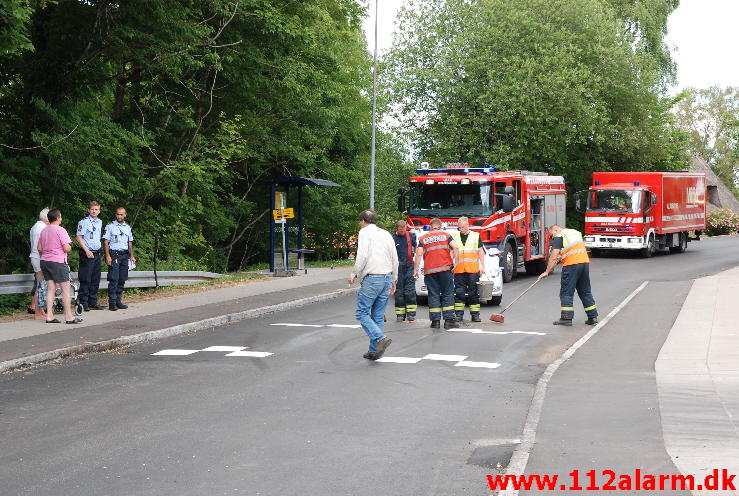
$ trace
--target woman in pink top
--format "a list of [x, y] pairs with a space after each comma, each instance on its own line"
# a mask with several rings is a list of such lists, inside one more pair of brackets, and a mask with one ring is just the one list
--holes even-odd
[[[83, 320], [74, 316], [71, 309], [71, 298], [70, 271], [67, 262], [67, 255], [71, 250], [71, 240], [66, 230], [60, 226], [62, 219], [61, 210], [55, 209], [48, 213], [49, 225], [41, 232], [38, 243], [38, 250], [40, 254], [40, 263], [44, 278], [47, 283], [47, 302], [46, 323], [60, 323], [59, 319], [53, 318], [53, 302], [57, 284], [61, 285], [65, 320], [67, 324], [77, 324]], [[50, 316], [54, 319], [49, 320]]]

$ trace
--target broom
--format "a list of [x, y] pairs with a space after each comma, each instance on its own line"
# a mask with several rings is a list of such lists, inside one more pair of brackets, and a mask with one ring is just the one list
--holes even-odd
[[489, 320], [499, 323], [504, 323], [504, 318], [503, 313], [509, 308], [519, 299], [538, 283], [541, 279], [537, 278], [534, 282], [512, 301], [498, 314], [492, 314]]

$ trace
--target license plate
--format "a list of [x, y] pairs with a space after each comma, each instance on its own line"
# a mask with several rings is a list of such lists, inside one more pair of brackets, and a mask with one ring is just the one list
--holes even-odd
[[607, 243], [606, 246], [608, 248], [614, 248], [615, 244], [613, 243]]

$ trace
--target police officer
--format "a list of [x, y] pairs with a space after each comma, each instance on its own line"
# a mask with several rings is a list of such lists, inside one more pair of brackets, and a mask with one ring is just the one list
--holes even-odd
[[468, 304], [472, 322], [481, 322], [480, 315], [480, 298], [477, 284], [484, 269], [484, 261], [485, 253], [478, 233], [469, 229], [469, 219], [461, 216], [458, 221], [458, 231], [453, 238], [459, 250], [459, 260], [454, 269], [455, 301], [454, 307], [457, 320], [462, 322], [465, 308]]
[[441, 221], [437, 217], [430, 221], [430, 231], [418, 238], [414, 270], [414, 279], [419, 277], [418, 269], [422, 258], [424, 265], [424, 281], [428, 291], [428, 302], [431, 324], [430, 328], [440, 328], [440, 322], [442, 315], [445, 321], [444, 328], [448, 329], [461, 327], [455, 318], [454, 309], [454, 286], [452, 270], [458, 257], [458, 248], [451, 235], [441, 230]]
[[78, 276], [80, 284], [78, 299], [83, 306], [85, 311], [94, 310], [100, 310], [104, 308], [99, 306], [97, 296], [100, 282], [101, 262], [101, 246], [102, 220], [98, 218], [100, 211], [100, 204], [95, 201], [90, 201], [88, 208], [88, 216], [78, 222], [76, 238], [79, 246], [79, 269]]
[[543, 279], [549, 275], [560, 260], [563, 266], [560, 289], [561, 313], [560, 319], [552, 323], [556, 325], [572, 326], [572, 321], [574, 314], [574, 293], [576, 289], [588, 318], [585, 323], [589, 325], [595, 325], [598, 321], [598, 314], [594, 298], [592, 294], [589, 276], [589, 259], [581, 233], [577, 230], [564, 228], [556, 224], [549, 227], [551, 253], [547, 268], [538, 278]]
[[398, 257], [398, 280], [395, 295], [395, 307], [396, 321], [399, 322], [405, 321], [412, 322], [416, 320], [417, 303], [417, 298], [415, 290], [414, 267], [414, 255], [417, 245], [416, 234], [408, 231], [406, 221], [399, 219], [396, 223], [396, 231], [393, 236]]
[[108, 280], [109, 310], [125, 309], [129, 307], [121, 302], [121, 297], [125, 283], [128, 277], [129, 259], [134, 265], [136, 261], [133, 250], [133, 236], [131, 228], [125, 221], [126, 211], [122, 206], [116, 209], [116, 220], [107, 225], [103, 236], [106, 262], [109, 266], [107, 280]]

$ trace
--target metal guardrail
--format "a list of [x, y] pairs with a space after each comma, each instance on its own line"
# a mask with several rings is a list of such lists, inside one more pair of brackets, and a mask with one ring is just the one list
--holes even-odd
[[[158, 286], [183, 285], [191, 285], [221, 277], [221, 274], [201, 271], [157, 271]], [[33, 274], [12, 274], [10, 275], [0, 275], [0, 294], [16, 294], [30, 292], [33, 286]], [[140, 288], [155, 287], [154, 271], [134, 271], [130, 272], [125, 288]], [[101, 277], [101, 290], [106, 287], [107, 272], [102, 272]], [[76, 272], [72, 272], [72, 280], [78, 281]]]

